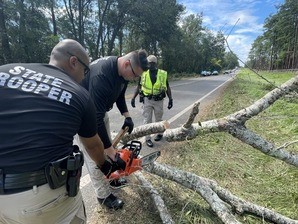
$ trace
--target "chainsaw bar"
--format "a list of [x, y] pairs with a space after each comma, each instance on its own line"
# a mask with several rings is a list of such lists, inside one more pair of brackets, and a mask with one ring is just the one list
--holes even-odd
[[160, 155], [161, 154], [160, 151], [156, 151], [154, 152], [144, 156], [141, 158], [142, 162], [142, 166], [145, 166], [150, 164], [154, 162]]

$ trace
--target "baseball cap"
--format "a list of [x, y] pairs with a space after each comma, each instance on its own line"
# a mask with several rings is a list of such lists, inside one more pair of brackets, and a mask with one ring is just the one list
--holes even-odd
[[157, 63], [157, 59], [154, 55], [150, 55], [147, 57], [148, 63], [152, 62], [153, 63]]

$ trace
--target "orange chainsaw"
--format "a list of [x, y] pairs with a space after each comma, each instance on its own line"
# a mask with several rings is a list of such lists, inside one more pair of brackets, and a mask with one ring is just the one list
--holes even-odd
[[111, 181], [119, 179], [125, 176], [128, 176], [133, 173], [139, 170], [142, 170], [142, 166], [143, 167], [152, 163], [160, 156], [160, 151], [156, 151], [141, 157], [140, 154], [139, 156], [142, 147], [142, 143], [139, 141], [132, 141], [128, 144], [124, 145], [121, 150], [116, 151], [120, 154], [120, 158], [126, 163], [126, 166], [124, 170], [118, 170], [114, 172], [110, 175], [108, 179]]

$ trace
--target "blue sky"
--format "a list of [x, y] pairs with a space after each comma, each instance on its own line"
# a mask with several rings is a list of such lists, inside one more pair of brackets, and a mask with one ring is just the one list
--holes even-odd
[[[246, 61], [253, 42], [257, 37], [263, 33], [263, 25], [267, 17], [271, 14], [276, 14], [277, 10], [275, 6], [285, 3], [284, 0], [177, 0], [178, 4], [183, 4], [186, 8], [186, 15], [191, 14], [203, 13], [203, 25], [214, 31], [222, 30], [227, 38], [228, 35], [228, 43], [231, 49], [242, 61]], [[240, 19], [236, 25], [231, 32], [232, 28], [239, 18]]]

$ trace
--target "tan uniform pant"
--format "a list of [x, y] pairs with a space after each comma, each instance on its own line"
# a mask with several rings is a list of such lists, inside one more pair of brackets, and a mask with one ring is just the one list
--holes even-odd
[[[74, 144], [78, 145], [81, 151], [83, 152], [84, 156], [84, 165], [85, 163], [87, 169], [90, 176], [91, 181], [97, 197], [103, 199], [107, 197], [111, 194], [110, 186], [108, 181], [102, 172], [97, 168], [97, 164], [91, 159], [87, 152], [85, 148], [80, 141], [77, 135], [76, 134]], [[110, 137], [110, 131], [109, 118], [107, 112], [104, 119], [104, 120], [107, 131]]]
[[49, 184], [45, 184], [38, 187], [34, 187], [30, 190], [14, 194], [4, 195], [0, 195], [0, 224], [68, 224], [81, 224], [86, 223], [86, 215], [84, 206], [80, 190], [76, 197], [69, 197], [68, 198], [65, 185], [57, 189], [50, 189]]
[[[144, 97], [144, 102], [142, 106], [142, 114], [144, 118], [144, 120], [143, 124], [147, 124], [152, 123], [152, 120], [153, 114], [154, 112], [155, 122], [157, 122], [162, 121], [163, 113], [163, 101], [165, 100], [156, 101], [152, 99], [150, 100], [146, 97]], [[148, 140], [151, 138], [150, 135], [149, 135], [145, 137], [147, 141]]]

